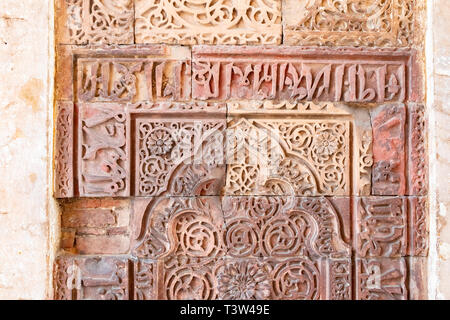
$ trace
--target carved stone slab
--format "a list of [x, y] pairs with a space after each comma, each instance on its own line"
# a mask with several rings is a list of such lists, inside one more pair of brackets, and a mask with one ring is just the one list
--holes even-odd
[[354, 224], [354, 234], [355, 248], [358, 256], [363, 257], [397, 257], [406, 255], [408, 237], [407, 224], [407, 206], [405, 198], [395, 197], [371, 197], [367, 198], [355, 198], [355, 204], [356, 210]]
[[383, 105], [371, 111], [373, 134], [374, 143], [373, 144], [373, 150], [374, 160], [372, 180], [372, 194], [377, 195], [404, 195], [406, 190], [406, 169], [405, 136], [406, 112], [405, 105]]
[[79, 110], [78, 139], [78, 176], [79, 194], [82, 196], [111, 196], [115, 195], [120, 196], [125, 196], [129, 194], [129, 178], [126, 129], [126, 112], [123, 105], [117, 104], [81, 104], [77, 106]]
[[426, 197], [408, 197], [409, 213], [409, 229], [410, 227], [409, 236], [409, 255], [414, 256], [428, 256], [429, 240], [429, 217], [428, 202]]
[[[145, 102], [136, 104], [112, 103], [79, 103], [74, 106], [77, 123], [67, 122], [70, 118], [61, 118], [61, 132], [58, 137], [55, 184], [58, 197], [64, 197], [68, 193], [63, 189], [75, 185], [75, 194], [83, 197], [106, 196], [147, 196], [170, 195], [219, 195], [223, 186], [223, 181], [225, 173], [224, 154], [226, 120], [225, 115], [226, 108], [224, 104], [203, 102], [195, 103], [186, 103], [164, 102], [160, 103]], [[63, 129], [70, 133], [76, 132], [74, 137], [64, 133]], [[75, 146], [69, 148], [64, 145]]]
[[[342, 219], [350, 219], [345, 214], [337, 213], [334, 205], [325, 198], [263, 197], [225, 197], [221, 205], [219, 197], [199, 197], [195, 198], [173, 197], [140, 199], [135, 202], [132, 223], [135, 227], [133, 255], [138, 257], [142, 275], [147, 280], [141, 284], [149, 289], [139, 295], [143, 299], [241, 299], [351, 299], [351, 273], [350, 248], [342, 239], [340, 233]], [[300, 285], [288, 285], [300, 281]]]
[[135, 0], [136, 19], [135, 23], [136, 43], [157, 43], [194, 44], [279, 44], [281, 40], [281, 1], [277, 0], [221, 0], [217, 1], [209, 0], [177, 0], [173, 1], [163, 0]]
[[141, 46], [130, 45], [126, 46], [87, 46], [83, 47], [69, 46], [58, 46], [56, 89], [62, 100], [72, 100], [76, 102], [118, 102], [165, 101], [188, 101], [191, 95], [191, 54], [189, 48], [178, 46], [169, 47], [156, 45], [152, 46]]
[[224, 145], [226, 124], [225, 119], [225, 105], [211, 104], [209, 109], [215, 109], [218, 113], [206, 113], [202, 110], [207, 109], [208, 104], [200, 103], [191, 107], [195, 110], [197, 106], [200, 111], [197, 115], [193, 112], [174, 113], [170, 116], [166, 113], [149, 112], [142, 108], [135, 109], [130, 111], [130, 122], [132, 137], [132, 171], [135, 196], [158, 196], [164, 194], [189, 196], [198, 195], [219, 195], [222, 187], [225, 173], [224, 156]]
[[134, 300], [153, 300], [157, 299], [157, 273], [158, 269], [155, 261], [146, 260], [138, 259], [134, 264]]
[[56, 0], [57, 33], [59, 36], [58, 43], [83, 45], [88, 44], [132, 44], [134, 41], [134, 11], [133, 0]]
[[404, 47], [411, 46], [414, 41], [414, 31], [420, 32], [414, 28], [416, 0], [410, 0], [353, 0], [339, 1], [317, 0], [310, 1], [306, 0], [283, 0], [284, 43], [291, 45], [357, 46], [396, 47]]
[[[229, 195], [295, 195], [299, 196], [369, 194], [372, 159], [370, 119], [369, 114], [363, 109], [355, 110], [346, 106], [329, 103], [305, 103], [240, 101], [228, 103], [229, 114], [227, 133], [227, 176], [225, 193]], [[355, 188], [351, 191], [351, 179]]]
[[411, 79], [412, 73], [417, 75], [410, 60], [413, 56], [413, 52], [405, 51], [342, 49], [320, 49], [300, 47], [256, 47], [194, 46], [193, 51], [193, 98], [204, 100], [254, 99], [259, 100], [265, 99], [307, 101], [377, 102], [402, 102], [420, 95], [420, 91], [413, 94], [411, 90], [418, 90], [416, 83], [421, 77]]
[[356, 300], [408, 300], [407, 283], [407, 266], [404, 258], [373, 258], [369, 259], [356, 259]]
[[129, 268], [127, 259], [111, 257], [88, 257], [60, 256], [55, 263], [55, 298], [59, 300], [127, 300], [129, 297]]
[[55, 160], [54, 193], [57, 198], [73, 197], [74, 193], [73, 178], [73, 131], [74, 127], [73, 123], [74, 109], [73, 103], [68, 101], [64, 102], [60, 100], [56, 105], [57, 114], [56, 119], [55, 148]]
[[428, 150], [427, 137], [428, 129], [424, 105], [412, 103], [408, 105], [407, 113], [408, 111], [408, 128], [407, 132], [408, 142], [408, 158], [409, 162], [407, 175], [408, 181], [408, 189], [407, 191], [409, 195], [426, 195], [428, 191], [428, 159], [426, 150]]

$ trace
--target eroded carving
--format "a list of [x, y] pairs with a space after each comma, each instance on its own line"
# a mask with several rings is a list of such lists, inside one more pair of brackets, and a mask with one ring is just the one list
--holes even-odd
[[399, 105], [389, 105], [381, 106], [376, 109], [371, 111], [373, 136], [373, 147], [374, 163], [372, 179], [372, 195], [405, 195], [405, 189], [405, 119], [406, 121], [405, 107], [403, 104]]
[[190, 0], [186, 1], [180, 0], [171, 1], [167, 0], [136, 0], [136, 43], [207, 44], [278, 44], [281, 40], [281, 2], [277, 0], [221, 0], [217, 1], [207, 0]]
[[58, 198], [73, 197], [74, 193], [73, 186], [73, 128], [74, 107], [72, 102], [57, 102], [57, 112], [55, 144], [55, 182], [54, 186], [55, 196]]
[[428, 183], [427, 172], [428, 164], [426, 151], [427, 149], [427, 129], [425, 115], [425, 110], [423, 105], [413, 104], [408, 105], [409, 121], [409, 128], [408, 132], [409, 146], [409, 157], [408, 188], [408, 195], [426, 195], [428, 190]]
[[161, 119], [148, 119], [136, 117], [135, 124], [136, 131], [135, 180], [135, 194], [141, 196], [157, 196], [165, 192], [174, 195], [217, 195], [221, 186], [220, 182], [224, 174], [224, 140], [225, 120], [209, 120], [200, 118]]
[[157, 273], [157, 267], [155, 262], [143, 260], [138, 260], [134, 265], [134, 300], [156, 300]]
[[401, 47], [410, 46], [414, 40], [414, 0], [372, 0], [368, 1], [352, 0], [341, 1], [337, 0], [284, 0], [283, 7], [284, 29], [286, 44], [340, 46], [356, 46]]
[[[227, 47], [217, 47], [209, 48], [202, 45], [193, 49], [193, 97], [201, 100], [212, 99], [217, 100], [240, 99], [253, 99], [257, 100], [270, 99], [278, 100], [368, 102], [403, 101], [408, 98], [406, 90], [407, 70], [407, 51], [404, 52], [406, 60], [399, 60], [397, 53], [393, 54], [392, 60], [385, 56], [368, 56], [362, 55], [358, 58], [346, 56], [346, 52], [318, 51], [311, 49], [288, 48], [276, 49], [268, 48], [262, 49]], [[314, 60], [314, 54], [321, 55], [325, 58]], [[227, 53], [230, 57], [225, 57]]]
[[236, 117], [229, 120], [228, 124], [227, 155], [228, 170], [225, 190], [226, 194], [243, 195], [269, 194], [276, 195], [346, 195], [350, 193], [349, 176], [349, 165], [351, 160], [349, 148], [350, 122], [346, 120], [322, 120], [318, 122], [310, 120], [285, 120]]
[[95, 59], [89, 58], [81, 58], [77, 59], [78, 67], [77, 83], [78, 87], [78, 100], [85, 102], [128, 102], [166, 100], [184, 101], [190, 98], [190, 74], [191, 72], [189, 59], [172, 60], [165, 58], [99, 58]]
[[413, 197], [408, 199], [409, 203], [409, 226], [410, 230], [409, 245], [409, 254], [413, 256], [427, 256], [428, 252], [429, 234], [429, 230], [428, 223], [429, 225], [428, 203], [426, 197]]
[[60, 33], [62, 43], [79, 45], [103, 43], [108, 44], [130, 44], [134, 42], [133, 29], [134, 17], [133, 0], [58, 0], [63, 11], [60, 17], [61, 21], [59, 24], [61, 28]]
[[66, 256], [60, 256], [56, 263], [55, 292], [56, 299], [77, 300], [128, 300], [128, 264], [127, 260], [111, 257], [102, 257], [86, 258]]
[[407, 300], [407, 295], [406, 283], [407, 275], [407, 267], [404, 258], [393, 259], [386, 258], [382, 259], [356, 259], [356, 280], [356, 299], [361, 300]]
[[79, 154], [81, 166], [79, 181], [79, 193], [83, 196], [106, 195], [113, 196], [127, 195], [129, 193], [128, 164], [128, 158], [126, 150], [126, 115], [125, 111], [121, 105], [80, 105], [80, 129], [79, 133], [80, 137]]
[[356, 200], [358, 205], [357, 214], [355, 222], [355, 231], [354, 235], [356, 243], [357, 254], [362, 257], [397, 257], [406, 255], [407, 241], [407, 214], [405, 201], [401, 198], [383, 197], [374, 197], [372, 198], [361, 198]]

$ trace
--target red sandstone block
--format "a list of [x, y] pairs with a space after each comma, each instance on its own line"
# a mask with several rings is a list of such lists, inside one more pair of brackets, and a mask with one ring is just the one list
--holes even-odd
[[99, 236], [77, 236], [75, 246], [80, 254], [123, 254], [128, 252], [130, 241], [129, 237], [126, 235], [101, 235]]
[[[261, 257], [272, 258], [283, 258], [301, 256], [307, 257], [311, 260], [319, 256], [326, 258], [331, 254], [350, 258], [350, 247], [343, 239], [342, 221], [346, 219], [345, 225], [349, 226], [350, 215], [341, 215], [337, 210], [346, 208], [338, 208], [325, 197], [283, 197], [273, 196], [267, 197], [259, 196], [257, 197], [223, 197], [222, 206], [226, 224], [224, 239], [228, 255], [235, 258]], [[310, 250], [305, 247], [305, 243], [311, 243]]]
[[87, 227], [97, 227], [99, 228], [113, 225], [117, 222], [115, 216], [111, 210], [107, 209], [85, 209], [83, 210], [68, 210], [62, 214], [62, 227], [70, 228]]
[[138, 259], [134, 264], [134, 300], [153, 300], [157, 299], [157, 293], [158, 289], [157, 280], [158, 274], [157, 261], [145, 260]]
[[62, 249], [71, 249], [74, 247], [75, 241], [75, 231], [73, 230], [63, 230], [65, 231], [61, 231], [61, 236], [60, 245]]
[[84, 198], [80, 199], [71, 199], [67, 202], [63, 203], [64, 208], [65, 210], [78, 209], [83, 209], [100, 208], [100, 203], [101, 203], [99, 198]]
[[428, 300], [428, 259], [425, 257], [408, 257], [407, 262], [409, 269], [409, 285], [408, 289], [409, 293], [409, 300]]
[[408, 197], [408, 210], [409, 212], [408, 217], [409, 241], [408, 254], [412, 256], [428, 256], [429, 240], [429, 220], [428, 201], [426, 197]]
[[428, 129], [424, 106], [421, 104], [416, 104], [410, 103], [407, 110], [408, 118], [407, 135], [408, 141], [408, 178], [407, 176], [408, 187], [407, 191], [409, 195], [426, 195], [428, 191], [428, 161], [427, 152], [428, 148], [427, 139], [427, 133]]
[[106, 231], [107, 235], [120, 235], [127, 234], [128, 232], [128, 226], [123, 226], [125, 227], [110, 228]]
[[56, 104], [56, 109], [57, 115], [56, 119], [55, 148], [54, 152], [55, 152], [54, 164], [55, 168], [54, 181], [54, 196], [57, 198], [68, 198], [74, 196], [73, 157], [74, 143], [73, 137], [74, 137], [73, 127], [74, 121], [74, 106], [72, 102], [66, 101], [58, 101]]
[[310, 101], [378, 102], [402, 102], [409, 99], [409, 89], [412, 79], [411, 59], [413, 52], [404, 50], [340, 49], [297, 47], [195, 46], [193, 50], [192, 83], [193, 97], [202, 100], [210, 99], [214, 100], [247, 99], [261, 100], [265, 99]]
[[353, 232], [353, 236], [356, 253], [360, 257], [395, 257], [406, 256], [407, 252], [408, 233], [407, 232], [407, 212], [406, 199], [398, 197], [364, 197], [362, 198], [355, 198], [354, 211]]
[[55, 260], [54, 278], [55, 299], [60, 300], [127, 300], [129, 297], [129, 265], [128, 260], [120, 257], [88, 257], [66, 256], [60, 256]]
[[355, 264], [356, 262], [356, 300], [408, 300], [407, 279], [408, 273], [405, 258], [372, 258], [370, 259], [356, 259]]
[[371, 111], [373, 136], [373, 156], [372, 185], [372, 195], [396, 195], [401, 196], [405, 194], [406, 188], [405, 181], [406, 183], [405, 144], [405, 130], [406, 112], [404, 104], [396, 104], [392, 105], [383, 105]]

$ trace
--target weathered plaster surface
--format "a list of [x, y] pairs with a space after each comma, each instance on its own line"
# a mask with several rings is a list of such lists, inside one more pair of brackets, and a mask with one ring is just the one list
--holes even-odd
[[51, 216], [50, 189], [50, 169], [51, 150], [48, 146], [52, 135], [50, 90], [53, 74], [52, 69], [53, 59], [50, 41], [52, 41], [52, 24], [50, 19], [51, 1], [33, 0], [16, 1], [12, 0], [1, 0], [0, 8], [0, 154], [0, 299], [44, 299], [50, 297], [51, 234], [50, 220], [58, 221]]
[[431, 195], [430, 200], [432, 220], [429, 273], [430, 277], [429, 289], [430, 299], [450, 299], [450, 189], [449, 185], [450, 177], [450, 133], [449, 129], [450, 117], [450, 40], [448, 36], [448, 31], [450, 27], [450, 13], [447, 0], [428, 1], [429, 9], [428, 20], [429, 26], [427, 59], [428, 87], [427, 102], [429, 107], [430, 127], [430, 175]]

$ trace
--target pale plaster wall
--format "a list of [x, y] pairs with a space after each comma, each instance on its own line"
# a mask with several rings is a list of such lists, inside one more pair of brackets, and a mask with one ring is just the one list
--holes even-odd
[[51, 164], [52, 114], [53, 44], [52, 1], [40, 0], [0, 0], [0, 7], [0, 299], [43, 299], [51, 297], [51, 266], [55, 241], [54, 238], [57, 218], [51, 198]]
[[429, 111], [430, 131], [429, 137], [430, 141], [430, 193], [431, 235], [429, 265], [429, 299], [450, 299], [450, 183], [450, 133], [449, 129], [450, 121], [450, 9], [448, 0], [428, 0], [428, 18], [427, 69], [428, 78], [427, 85], [427, 102]]

